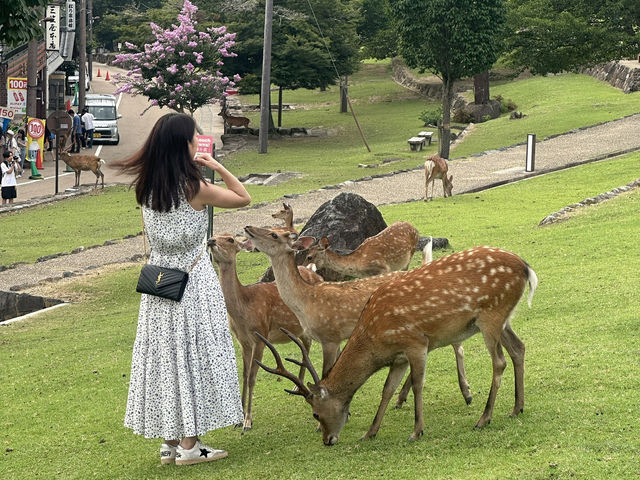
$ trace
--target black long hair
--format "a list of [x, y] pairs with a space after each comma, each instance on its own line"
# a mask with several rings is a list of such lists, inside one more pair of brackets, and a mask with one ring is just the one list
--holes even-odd
[[187, 200], [191, 200], [200, 190], [200, 181], [204, 179], [201, 171], [190, 155], [189, 144], [196, 130], [196, 123], [189, 115], [178, 113], [170, 113], [163, 116], [157, 121], [142, 148], [131, 157], [123, 161], [112, 164], [121, 168], [123, 172], [136, 175], [131, 185], [135, 184], [136, 198], [139, 204], [163, 212], [169, 211], [173, 207], [178, 207], [180, 202], [180, 193], [183, 192]]

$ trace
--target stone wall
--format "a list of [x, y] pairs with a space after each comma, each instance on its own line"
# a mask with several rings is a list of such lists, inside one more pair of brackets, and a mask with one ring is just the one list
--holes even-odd
[[607, 82], [613, 86], [620, 89], [625, 93], [629, 93], [640, 90], [640, 62], [635, 69], [632, 65], [616, 62], [609, 62], [609, 63], [598, 65], [594, 67], [581, 69], [581, 73], [593, 76], [599, 80]]
[[[402, 86], [417, 93], [434, 100], [442, 100], [442, 83], [439, 81], [429, 81], [415, 78], [406, 66], [404, 62], [400, 57], [394, 57], [391, 64], [393, 75], [393, 79]], [[468, 86], [457, 83], [454, 88], [455, 91], [451, 109], [454, 111], [460, 108], [464, 108], [468, 102], [458, 93], [468, 90]]]

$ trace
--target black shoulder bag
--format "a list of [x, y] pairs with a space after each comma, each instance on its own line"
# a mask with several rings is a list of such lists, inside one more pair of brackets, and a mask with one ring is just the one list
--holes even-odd
[[[199, 255], [186, 272], [181, 270], [164, 267], [147, 263], [142, 268], [138, 281], [136, 289], [137, 292], [156, 296], [179, 302], [183, 296], [188, 280], [189, 274], [200, 259], [205, 249], [204, 246]], [[147, 258], [146, 237], [143, 220], [143, 239], [145, 254]]]

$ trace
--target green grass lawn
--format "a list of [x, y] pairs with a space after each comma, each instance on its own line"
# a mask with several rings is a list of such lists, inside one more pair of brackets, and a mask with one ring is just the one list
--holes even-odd
[[[413, 427], [413, 399], [401, 410], [388, 409], [376, 440], [361, 442], [357, 440], [367, 429], [375, 412], [387, 371], [379, 371], [357, 392], [351, 405], [351, 416], [336, 447], [323, 447], [309, 408], [302, 399], [282, 392], [291, 386], [263, 372], [258, 375], [254, 406], [254, 429], [241, 437], [239, 430], [225, 429], [205, 435], [205, 442], [231, 452], [227, 460], [190, 467], [159, 466], [158, 442], [141, 438], [122, 427], [139, 298], [134, 289], [138, 267], [62, 284], [60, 288], [81, 295], [82, 301], [0, 329], [0, 362], [2, 366], [0, 434], [3, 444], [0, 478], [129, 479], [153, 478], [226, 479], [391, 478], [539, 479], [544, 478], [638, 478], [640, 472], [638, 385], [638, 320], [640, 256], [638, 252], [640, 192], [636, 190], [579, 212], [563, 223], [539, 228], [541, 218], [565, 206], [637, 179], [639, 154], [591, 164], [475, 194], [380, 208], [387, 222], [407, 219], [425, 235], [446, 236], [456, 251], [481, 243], [506, 248], [520, 254], [537, 272], [540, 282], [531, 310], [523, 302], [511, 324], [526, 345], [525, 412], [516, 419], [508, 418], [513, 403], [513, 371], [509, 361], [498, 396], [492, 424], [480, 431], [471, 430], [482, 411], [490, 383], [491, 362], [479, 335], [465, 343], [466, 368], [474, 399], [468, 408], [458, 391], [453, 354], [447, 347], [429, 355], [424, 394], [425, 434], [418, 442], [406, 442]], [[242, 255], [239, 268], [244, 282], [255, 281], [268, 263], [262, 254]], [[282, 355], [299, 356], [294, 347], [278, 347]], [[311, 358], [318, 366], [321, 350], [314, 344]]]
[[[423, 163], [425, 155], [437, 151], [437, 143], [422, 152], [411, 152], [405, 140], [424, 128], [417, 116], [423, 109], [436, 103], [421, 98], [392, 82], [389, 62], [369, 62], [350, 79], [349, 93], [371, 151], [367, 151], [350, 114], [339, 114], [339, 89], [334, 86], [323, 92], [303, 89], [285, 92], [283, 101], [305, 107], [283, 114], [284, 126], [324, 126], [336, 129], [337, 136], [313, 138], [286, 138], [270, 141], [267, 155], [253, 151], [242, 151], [225, 158], [225, 165], [236, 175], [282, 171], [297, 171], [303, 176], [276, 186], [247, 186], [254, 203], [275, 200], [287, 194], [299, 193], [357, 178], [415, 167]], [[624, 94], [609, 85], [584, 75], [567, 75], [540, 77], [492, 85], [492, 95], [502, 94], [505, 99], [512, 99], [528, 117], [513, 122], [506, 116], [478, 125], [452, 153], [452, 158], [525, 141], [527, 133], [536, 133], [539, 140], [549, 135], [566, 132], [576, 128], [614, 119], [640, 111], [640, 92]], [[140, 220], [132, 191], [118, 186], [71, 202], [66, 202], [0, 215], [3, 227], [0, 231], [0, 266], [20, 261], [33, 262], [40, 256], [72, 250], [80, 246], [88, 246], [141, 231]], [[398, 160], [373, 169], [358, 168], [358, 164], [380, 164], [386, 159]], [[257, 97], [242, 97], [242, 103], [257, 103]], [[257, 122], [258, 114], [253, 114], [252, 121]], [[20, 249], [8, 247], [20, 244]]]

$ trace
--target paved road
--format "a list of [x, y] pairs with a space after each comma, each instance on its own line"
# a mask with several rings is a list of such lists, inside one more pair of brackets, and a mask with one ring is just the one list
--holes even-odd
[[[510, 182], [606, 157], [640, 149], [640, 114], [567, 134], [536, 143], [536, 170], [532, 173], [524, 172], [525, 146], [519, 146], [455, 161], [450, 164], [450, 169], [454, 176], [454, 194], [480, 190], [502, 183]], [[112, 263], [128, 262], [142, 253], [142, 239], [138, 237], [121, 241], [116, 244], [93, 249], [30, 265], [22, 265], [0, 273], [0, 290], [22, 289], [46, 280], [55, 280], [71, 273], [80, 274], [90, 269]], [[310, 217], [321, 204], [344, 192], [352, 192], [360, 195], [375, 205], [421, 200], [424, 194], [424, 176], [420, 169], [363, 181], [347, 181], [340, 185], [309, 192], [286, 200], [293, 208], [296, 222], [302, 222]], [[269, 216], [280, 208], [281, 199], [268, 204], [216, 214], [214, 222], [216, 232], [241, 233], [244, 225], [271, 226], [275, 221]], [[424, 202], [425, 215], [429, 213], [429, 204]], [[640, 176], [640, 168], [633, 175]]]
[[[141, 117], [140, 113], [149, 105], [145, 96], [117, 95], [118, 111], [122, 116], [118, 123], [121, 139], [118, 146], [96, 143], [92, 150], [82, 150], [81, 153], [94, 153], [107, 162], [102, 169], [106, 183], [129, 183], [130, 179], [109, 166], [111, 162], [128, 157], [140, 148], [157, 120], [170, 110], [152, 107]], [[28, 169], [18, 181], [18, 200], [22, 201], [38, 197], [56, 194], [55, 181], [55, 152], [45, 152], [41, 174], [45, 180], [29, 180]], [[222, 120], [217, 115], [216, 107], [207, 107], [196, 113], [196, 119], [201, 125], [206, 135], [214, 136], [214, 142], [221, 147]], [[105, 80], [108, 71], [111, 76], [118, 71], [123, 74], [124, 70], [93, 62], [93, 79], [90, 93], [113, 93], [116, 88], [112, 83]], [[58, 164], [58, 192], [63, 193], [75, 184], [75, 173], [66, 171], [66, 165], [60, 160]], [[96, 179], [92, 172], [81, 172], [81, 185], [93, 185]], [[99, 68], [102, 77], [96, 77]]]

